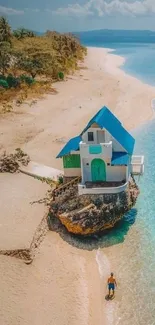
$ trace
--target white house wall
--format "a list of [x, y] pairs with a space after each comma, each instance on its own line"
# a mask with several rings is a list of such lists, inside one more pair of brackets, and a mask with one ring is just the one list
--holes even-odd
[[[106, 143], [105, 138], [106, 140], [106, 132], [103, 128], [103, 130], [97, 127], [92, 127], [88, 129], [82, 136], [82, 140], [83, 142], [89, 144], [87, 143], [91, 144]], [[93, 132], [94, 136], [94, 141], [88, 141], [88, 132]], [[98, 136], [98, 132], [100, 132], [99, 137]]]
[[125, 180], [127, 175], [126, 176], [126, 172], [128, 168], [125, 166], [106, 166], [106, 181], [120, 181]]
[[[85, 143], [93, 144], [97, 144], [97, 131], [96, 133], [97, 128], [89, 128], [82, 136], [82, 141]], [[88, 143], [88, 132], [93, 132], [94, 134], [94, 141], [89, 141]]]
[[112, 137], [110, 133], [105, 129], [105, 142], [108, 143], [111, 141], [112, 141]]
[[113, 151], [116, 152], [126, 152], [126, 151], [112, 136], [112, 140], [111, 140], [113, 144]]
[[[108, 166], [106, 162], [105, 161], [106, 165], [106, 181], [120, 181], [125, 180], [127, 175], [127, 171], [128, 167], [124, 166]], [[92, 181], [91, 174], [91, 163], [94, 158], [92, 159], [88, 158], [84, 158], [82, 159], [83, 173], [83, 183], [87, 182], [88, 181]]]
[[89, 145], [92, 145], [90, 144], [82, 143], [81, 141], [80, 146], [80, 153], [81, 159], [84, 158], [89, 158], [89, 160], [96, 159], [94, 158], [99, 158], [105, 161], [110, 162], [111, 162], [112, 154], [112, 143], [106, 144], [100, 144], [101, 146], [101, 153], [99, 154], [93, 154], [89, 152]]
[[[112, 151], [119, 152], [126, 152], [124, 148], [116, 141], [106, 129], [101, 130], [97, 125], [94, 125], [86, 131], [82, 136], [82, 141], [80, 144], [80, 149], [79, 151], [81, 159], [81, 168], [64, 168], [64, 175], [67, 177], [73, 177], [82, 176], [82, 182], [84, 183], [88, 181], [92, 181], [91, 174], [91, 164], [92, 160], [97, 159], [101, 159], [105, 161], [106, 165], [106, 181], [120, 181], [124, 180], [128, 178], [128, 167], [124, 166], [109, 166], [106, 164], [111, 164], [112, 152]], [[94, 144], [100, 144], [103, 151], [99, 154], [95, 154], [89, 153], [89, 145], [93, 145]], [[94, 140], [93, 142], [89, 141], [88, 140], [88, 132], [93, 132], [94, 134]], [[103, 135], [103, 143], [101, 142], [102, 138], [102, 134], [98, 135], [97, 131], [98, 132], [104, 132]]]
[[111, 141], [112, 141], [112, 147], [114, 152], [126, 152], [126, 151], [115, 138], [113, 138], [111, 134], [107, 131], [107, 136], [108, 142]]
[[[112, 141], [112, 147], [114, 152], [126, 152], [126, 151], [120, 144], [120, 143], [115, 140], [109, 132], [105, 129], [101, 129], [97, 127], [90, 127], [82, 136], [82, 141], [87, 144], [91, 144], [108, 143], [111, 141]], [[88, 141], [88, 132], [93, 132], [94, 134], [94, 141]], [[102, 131], [103, 131], [103, 141], [100, 140], [102, 140], [102, 136], [100, 135], [98, 139], [97, 132]], [[100, 141], [97, 140], [99, 139]]]
[[[106, 181], [121, 181], [128, 178], [129, 174], [128, 173], [128, 167], [126, 166], [107, 166], [107, 162], [106, 164]], [[84, 175], [83, 179], [83, 183], [85, 183], [87, 181], [92, 181], [91, 174], [91, 163], [93, 159], [85, 158], [84, 157], [82, 161], [83, 163], [83, 175]], [[80, 177], [82, 173], [81, 168], [64, 168], [64, 176], [67, 177]]]
[[81, 176], [81, 168], [64, 168], [64, 176], [67, 177], [76, 177]]
[[83, 167], [83, 183], [87, 182], [85, 181], [89, 181], [93, 180], [91, 178], [91, 160], [88, 158], [84, 158], [82, 159]]

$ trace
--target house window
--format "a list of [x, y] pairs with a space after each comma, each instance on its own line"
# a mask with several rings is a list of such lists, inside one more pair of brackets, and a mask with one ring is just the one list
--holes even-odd
[[88, 132], [88, 140], [89, 142], [93, 142], [94, 140], [94, 133], [92, 132]]

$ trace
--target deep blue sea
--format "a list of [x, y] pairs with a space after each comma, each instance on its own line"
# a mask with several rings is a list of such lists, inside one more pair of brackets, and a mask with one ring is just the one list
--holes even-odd
[[[109, 246], [114, 248], [114, 252], [110, 256], [107, 254], [112, 269], [115, 273], [118, 280], [118, 287], [116, 295], [116, 299], [111, 302], [111, 304], [106, 306], [106, 312], [109, 318], [109, 324], [120, 325], [155, 325], [155, 120], [153, 120], [140, 127], [132, 132], [136, 140], [135, 153], [145, 155], [145, 171], [143, 177], [136, 179], [140, 189], [140, 194], [135, 206], [114, 229], [100, 239], [100, 251], [99, 255], [100, 263], [100, 267], [103, 268], [103, 275], [105, 268], [105, 253]], [[132, 42], [132, 38], [124, 42], [119, 41], [115, 42], [106, 42], [101, 38], [93, 37], [89, 34], [88, 41], [86, 35], [81, 37], [84, 44], [88, 46], [103, 47], [115, 49], [115, 53], [127, 58], [125, 64], [122, 69], [134, 76], [151, 85], [155, 85], [155, 42], [148, 40], [148, 44], [145, 37], [144, 42]]]

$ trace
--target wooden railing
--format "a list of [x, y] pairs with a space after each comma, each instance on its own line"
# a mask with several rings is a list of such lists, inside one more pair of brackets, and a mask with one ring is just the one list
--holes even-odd
[[80, 182], [81, 178], [82, 177], [77, 177], [68, 182], [60, 186], [55, 188], [52, 193], [53, 200], [55, 200], [55, 197], [57, 197], [67, 190], [68, 189], [73, 185], [78, 184]]

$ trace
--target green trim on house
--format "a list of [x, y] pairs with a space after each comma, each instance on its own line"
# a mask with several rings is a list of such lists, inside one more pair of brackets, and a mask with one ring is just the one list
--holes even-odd
[[67, 155], [63, 156], [63, 167], [66, 168], [81, 168], [80, 154], [73, 154], [71, 155]]

